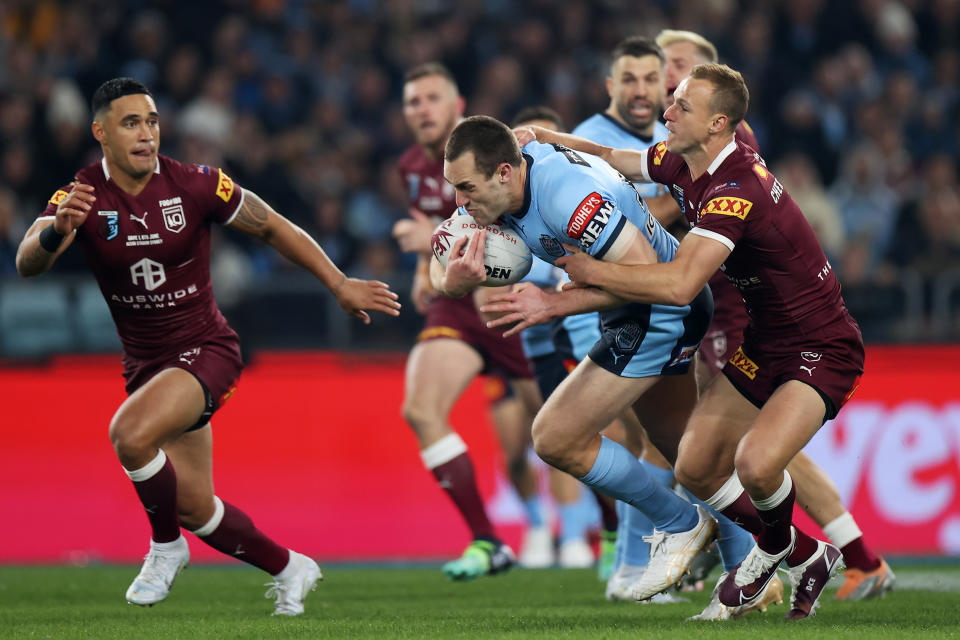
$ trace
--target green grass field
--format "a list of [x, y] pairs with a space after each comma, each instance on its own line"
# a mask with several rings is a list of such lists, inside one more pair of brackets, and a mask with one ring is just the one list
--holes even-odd
[[591, 570], [517, 571], [471, 583], [455, 584], [444, 579], [436, 566], [378, 567], [333, 564], [324, 567], [325, 580], [306, 602], [307, 612], [298, 618], [271, 618], [272, 604], [263, 598], [265, 575], [244, 566], [193, 566], [182, 574], [167, 601], [148, 609], [126, 605], [123, 595], [137, 568], [130, 566], [58, 567], [0, 567], [0, 638], [190, 639], [253, 638], [719, 638], [742, 638], [755, 632], [758, 638], [885, 638], [894, 639], [960, 637], [960, 564], [891, 563], [898, 577], [897, 589], [883, 599], [858, 603], [833, 602], [831, 588], [817, 617], [795, 623], [781, 620], [787, 604], [738, 620], [715, 623], [685, 623], [683, 619], [700, 611], [708, 601], [709, 592], [687, 594], [692, 602], [668, 605], [611, 604], [603, 600], [602, 587]]

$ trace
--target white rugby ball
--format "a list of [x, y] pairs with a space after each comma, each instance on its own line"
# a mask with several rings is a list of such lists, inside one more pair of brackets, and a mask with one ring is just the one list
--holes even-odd
[[432, 239], [432, 249], [439, 262], [446, 268], [450, 252], [457, 239], [463, 236], [472, 236], [474, 232], [483, 229], [487, 231], [484, 253], [484, 262], [486, 273], [486, 280], [481, 284], [488, 287], [509, 285], [520, 281], [531, 270], [532, 256], [522, 237], [511, 228], [498, 222], [486, 226], [480, 225], [469, 215], [456, 215], [444, 221], [435, 229]]

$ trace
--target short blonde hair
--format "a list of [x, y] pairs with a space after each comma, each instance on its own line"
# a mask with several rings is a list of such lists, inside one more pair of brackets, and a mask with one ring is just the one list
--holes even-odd
[[728, 116], [728, 129], [733, 132], [746, 115], [749, 103], [749, 92], [741, 73], [727, 66], [713, 63], [703, 63], [692, 68], [689, 78], [703, 80], [710, 82], [714, 88], [710, 106], [716, 112]]
[[676, 43], [686, 42], [694, 45], [700, 55], [710, 62], [716, 63], [719, 59], [716, 47], [709, 41], [699, 34], [691, 31], [665, 29], [658, 34], [655, 39], [656, 44], [662, 49]]

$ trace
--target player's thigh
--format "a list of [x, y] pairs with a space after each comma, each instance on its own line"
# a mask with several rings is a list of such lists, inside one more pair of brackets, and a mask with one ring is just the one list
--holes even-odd
[[633, 410], [645, 428], [649, 440], [668, 462], [672, 466], [675, 462], [680, 441], [697, 400], [698, 394], [695, 371], [692, 365], [685, 374], [659, 377], [655, 384], [634, 403]]
[[777, 476], [822, 426], [826, 410], [824, 401], [816, 389], [800, 381], [790, 380], [779, 387], [765, 403], [741, 441], [737, 452], [736, 465], [742, 480]]
[[456, 401], [472, 381], [483, 369], [483, 359], [475, 349], [461, 340], [440, 338], [420, 342], [414, 346], [407, 361], [405, 375], [405, 405], [408, 410], [412, 409], [421, 414], [425, 413], [434, 419], [445, 420]]
[[678, 481], [692, 491], [717, 489], [716, 482], [721, 483], [734, 472], [734, 462], [738, 444], [760, 411], [748, 400], [721, 374], [714, 379], [695, 406], [688, 420], [681, 439], [675, 469]]
[[206, 408], [206, 398], [202, 384], [188, 371], [177, 368], [169, 368], [161, 371], [133, 393], [122, 403], [112, 419], [110, 428], [112, 440], [147, 442], [154, 446], [162, 445], [196, 423]]
[[178, 506], [183, 514], [200, 521], [188, 523], [195, 528], [201, 526], [212, 516], [214, 505], [213, 501], [214, 489], [212, 470], [212, 429], [209, 424], [201, 428], [186, 432], [164, 444], [164, 450], [173, 465], [177, 475]]
[[547, 436], [553, 441], [567, 442], [570, 447], [581, 446], [606, 428], [614, 418], [635, 401], [637, 397], [655, 383], [655, 378], [628, 378], [616, 375], [599, 366], [589, 359], [584, 359], [547, 400], [534, 421], [534, 441]]

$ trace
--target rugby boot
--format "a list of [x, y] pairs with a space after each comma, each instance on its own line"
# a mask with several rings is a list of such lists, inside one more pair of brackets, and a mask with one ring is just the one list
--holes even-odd
[[516, 563], [514, 554], [510, 547], [498, 541], [478, 539], [472, 542], [458, 559], [446, 563], [442, 569], [444, 575], [455, 581], [469, 581], [485, 575], [493, 575], [506, 571]]
[[171, 543], [156, 543], [151, 540], [150, 545], [150, 550], [139, 573], [129, 587], [126, 593], [126, 599], [129, 603], [144, 606], [151, 606], [165, 599], [175, 579], [179, 574], [189, 563], [190, 555], [188, 543], [182, 535]]
[[302, 614], [304, 610], [303, 601], [308, 593], [316, 589], [317, 582], [323, 579], [320, 569], [315, 561], [304, 555], [290, 550], [290, 562], [286, 568], [274, 577], [274, 581], [264, 585], [268, 587], [265, 598], [276, 598], [275, 607], [272, 615], [295, 616]]
[[687, 618], [688, 621], [699, 620], [715, 621], [741, 617], [753, 611], [765, 612], [770, 604], [781, 604], [783, 600], [783, 585], [780, 579], [775, 575], [768, 583], [761, 596], [746, 604], [736, 607], [729, 607], [720, 602], [719, 595], [721, 585], [729, 574], [725, 571], [719, 578], [711, 596], [711, 601], [701, 613]]
[[845, 568], [841, 553], [836, 546], [817, 540], [817, 550], [805, 561], [799, 565], [788, 569], [788, 574], [791, 585], [791, 608], [784, 617], [788, 619], [801, 619], [814, 615], [819, 605], [819, 599], [831, 576]]
[[672, 533], [656, 530], [652, 535], [642, 537], [651, 545], [649, 562], [643, 576], [632, 588], [631, 595], [635, 600], [643, 601], [679, 582], [687, 571], [698, 553], [712, 542], [716, 534], [717, 522], [703, 506], [695, 504], [698, 514], [698, 522], [693, 528], [687, 531]]
[[835, 595], [836, 599], [853, 601], [869, 599], [878, 596], [882, 596], [893, 588], [895, 581], [895, 575], [884, 560], [880, 559], [881, 565], [872, 571], [865, 571], [853, 568], [848, 568], [845, 573], [845, 581]]
[[779, 565], [790, 553], [793, 549], [796, 541], [796, 530], [791, 526], [791, 538], [787, 547], [777, 554], [771, 554], [764, 551], [757, 546], [753, 547], [746, 557], [727, 577], [720, 586], [719, 599], [722, 604], [732, 607], [737, 607], [750, 603], [762, 594], [768, 582], [774, 577]]

